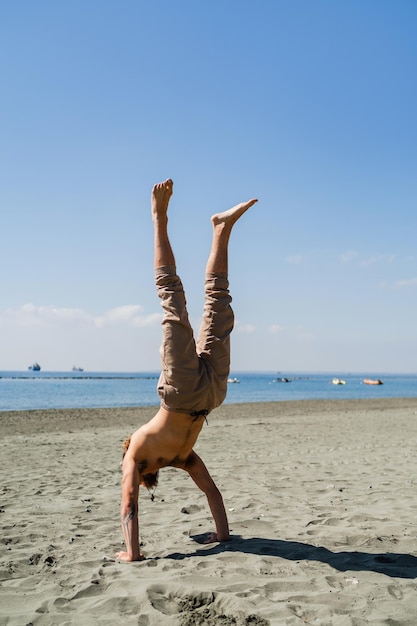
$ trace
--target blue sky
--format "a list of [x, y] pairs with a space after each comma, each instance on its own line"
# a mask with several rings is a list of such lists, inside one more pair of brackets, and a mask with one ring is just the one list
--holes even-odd
[[159, 369], [160, 309], [153, 285], [150, 194], [153, 183], [172, 176], [175, 184], [170, 217], [170, 231], [194, 326], [199, 326], [204, 268], [211, 238], [210, 214], [255, 196], [260, 202], [237, 224], [230, 246], [230, 277], [236, 321], [232, 342], [232, 370], [359, 372], [417, 372], [417, 175], [417, 38], [417, 3], [412, 0], [256, 0], [169, 1], [111, 0], [22, 0], [0, 2], [1, 139], [0, 144], [0, 370], [21, 370], [37, 359], [45, 370], [68, 370], [76, 363], [87, 370], [120, 371]]

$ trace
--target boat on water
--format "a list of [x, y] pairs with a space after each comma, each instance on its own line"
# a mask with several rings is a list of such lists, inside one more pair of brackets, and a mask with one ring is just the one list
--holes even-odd
[[82, 372], [84, 371], [82, 367], [74, 366], [72, 367], [72, 371], [77, 372]]
[[383, 383], [383, 381], [379, 379], [364, 379], [363, 382], [364, 384], [373, 385], [382, 385]]
[[291, 382], [290, 379], [289, 379], [285, 377], [280, 377], [276, 379], [276, 382], [284, 383], [288, 383]]
[[28, 370], [36, 371], [40, 371], [41, 370], [41, 366], [36, 362], [34, 363], [28, 367]]
[[346, 383], [346, 381], [342, 379], [337, 378], [333, 378], [332, 380], [332, 384], [337, 385], [345, 385]]
[[230, 384], [233, 384], [240, 383], [240, 380], [237, 378], [228, 378], [227, 382]]

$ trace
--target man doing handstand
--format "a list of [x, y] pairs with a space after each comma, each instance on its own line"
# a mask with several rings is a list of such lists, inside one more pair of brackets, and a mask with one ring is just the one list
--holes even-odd
[[145, 559], [140, 550], [138, 514], [139, 484], [151, 489], [157, 485], [158, 469], [169, 466], [185, 470], [206, 495], [217, 531], [211, 534], [208, 541], [227, 541], [229, 537], [228, 521], [222, 497], [202, 460], [193, 449], [205, 419], [211, 410], [219, 406], [225, 398], [230, 367], [230, 336], [234, 321], [228, 285], [228, 244], [233, 225], [257, 200], [253, 199], [237, 205], [229, 210], [212, 216], [213, 240], [206, 268], [204, 313], [199, 335], [196, 343], [189, 322], [182, 283], [176, 272], [175, 260], [168, 236], [168, 206], [174, 183], [170, 179], [155, 185], [152, 191], [152, 215], [154, 227], [154, 263], [157, 292], [164, 312], [162, 323], [163, 337], [161, 349], [162, 369], [158, 384], [161, 405], [155, 416], [147, 423], [139, 428], [124, 445], [125, 452], [122, 465], [122, 485], [121, 522], [126, 550], [116, 554], [117, 559], [128, 562]]

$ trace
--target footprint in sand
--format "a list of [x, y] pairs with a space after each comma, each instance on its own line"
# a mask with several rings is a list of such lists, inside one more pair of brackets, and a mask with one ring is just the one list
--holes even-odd
[[191, 515], [200, 511], [201, 509], [202, 508], [198, 505], [189, 505], [181, 508], [181, 512], [182, 514]]
[[270, 626], [270, 622], [254, 614], [248, 615], [241, 613], [232, 615], [226, 613], [219, 594], [208, 592], [203, 592], [193, 595], [186, 593], [182, 593], [179, 589], [169, 591], [167, 587], [156, 585], [148, 588], [147, 592], [149, 600], [154, 609], [166, 615], [178, 615], [179, 626], [217, 626], [221, 623], [236, 626]]
[[395, 598], [395, 599], [400, 600], [403, 598], [403, 593], [401, 589], [400, 588], [393, 585], [389, 585], [387, 589], [390, 595]]

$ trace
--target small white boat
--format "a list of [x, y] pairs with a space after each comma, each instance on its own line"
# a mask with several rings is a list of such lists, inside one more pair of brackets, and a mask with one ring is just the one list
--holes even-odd
[[227, 382], [230, 384], [239, 383], [240, 383], [240, 380], [237, 378], [228, 378]]
[[332, 380], [332, 384], [337, 385], [345, 385], [346, 383], [346, 381], [342, 379], [337, 378], [333, 378]]

